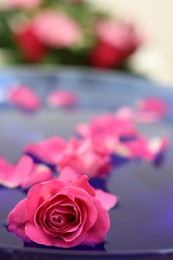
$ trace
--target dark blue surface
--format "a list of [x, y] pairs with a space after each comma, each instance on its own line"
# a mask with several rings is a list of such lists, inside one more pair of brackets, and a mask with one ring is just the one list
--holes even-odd
[[[7, 231], [5, 226], [7, 215], [17, 202], [26, 195], [18, 189], [0, 189], [0, 240], [1, 256], [8, 254], [9, 259], [43, 259], [43, 254], [45, 259], [77, 259], [120, 259], [172, 259], [173, 255], [173, 144], [173, 90], [160, 86], [141, 78], [136, 78], [125, 74], [105, 73], [97, 71], [79, 70], [60, 70], [49, 71], [36, 69], [32, 70], [23, 69], [17, 70], [0, 70], [0, 96], [2, 97], [10, 82], [19, 81], [28, 85], [36, 91], [42, 100], [43, 108], [35, 114], [27, 114], [9, 105], [1, 97], [0, 110], [0, 154], [13, 162], [17, 161], [22, 151], [22, 147], [29, 142], [36, 142], [53, 135], [60, 135], [67, 139], [74, 134], [75, 125], [79, 122], [88, 122], [93, 116], [106, 112], [113, 112], [122, 105], [131, 105], [138, 99], [153, 96], [162, 98], [169, 105], [169, 112], [166, 118], [156, 125], [139, 125], [140, 129], [148, 136], [168, 136], [171, 141], [171, 145], [167, 152], [164, 162], [158, 167], [146, 162], [138, 161], [127, 162], [119, 167], [119, 164], [110, 175], [106, 182], [97, 180], [94, 185], [101, 186], [106, 190], [117, 195], [119, 199], [118, 205], [110, 211], [111, 225], [105, 244], [98, 245], [96, 248], [80, 247], [66, 250], [43, 247], [33, 244], [25, 245], [12, 234]], [[66, 89], [75, 91], [79, 97], [79, 105], [72, 110], [54, 109], [47, 107], [45, 100], [48, 93], [55, 89]], [[118, 158], [113, 158], [115, 163], [120, 162]]]

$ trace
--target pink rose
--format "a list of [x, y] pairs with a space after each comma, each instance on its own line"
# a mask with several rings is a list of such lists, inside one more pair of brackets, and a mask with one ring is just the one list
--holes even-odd
[[29, 9], [34, 8], [38, 6], [42, 3], [42, 0], [6, 0], [4, 4], [4, 7], [8, 9], [13, 9], [17, 8], [22, 9]]
[[141, 37], [139, 35], [131, 24], [122, 23], [114, 21], [107, 20], [103, 20], [98, 23], [96, 29], [97, 42], [94, 48], [91, 53], [90, 58], [91, 65], [98, 67], [109, 68], [118, 67], [122, 63], [138, 48], [142, 41]]
[[7, 99], [10, 103], [15, 105], [21, 108], [31, 111], [35, 111], [39, 109], [41, 105], [38, 97], [34, 91], [28, 87], [24, 85], [22, 85], [18, 84], [20, 85], [15, 85], [15, 86], [10, 88], [7, 93]]
[[36, 37], [44, 44], [51, 47], [59, 48], [63, 48], [68, 47], [77, 43], [80, 39], [80, 30], [76, 22], [71, 18], [65, 14], [51, 10], [47, 10], [40, 13], [38, 14], [33, 21], [33, 31]]
[[115, 196], [102, 193], [99, 195], [100, 191], [96, 194], [94, 190], [89, 184], [86, 176], [82, 176], [74, 180], [67, 182], [57, 179], [35, 185], [30, 189], [26, 198], [18, 203], [8, 216], [8, 225], [9, 231], [13, 232], [21, 239], [25, 241], [33, 241], [39, 244], [50, 246], [54, 246], [66, 248], [72, 247], [82, 243], [93, 244], [93, 245], [103, 241], [110, 227], [110, 220], [105, 206], [109, 200], [109, 208], [113, 206], [117, 201]]
[[36, 183], [38, 183], [42, 181], [47, 181], [53, 178], [52, 173], [50, 169], [44, 165], [38, 164], [34, 164], [33, 160], [28, 156], [23, 156], [16, 165], [11, 164], [5, 160], [1, 157], [0, 160], [0, 184], [9, 188], [14, 188], [19, 186], [22, 188], [26, 188], [31, 186]]
[[65, 168], [68, 167], [72, 169], [77, 172], [77, 173], [82, 175], [86, 175], [91, 178], [98, 176], [103, 176], [109, 173], [111, 169], [111, 159], [107, 149], [106, 148], [99, 139], [86, 138], [85, 140], [78, 140], [72, 139], [68, 144], [65, 150], [61, 159], [57, 165], [57, 171], [60, 171]]
[[29, 144], [24, 147], [24, 152], [29, 154], [44, 162], [44, 163], [53, 164], [57, 164], [61, 158], [64, 151], [67, 145], [65, 140], [59, 137], [52, 137], [37, 143], [33, 143]]

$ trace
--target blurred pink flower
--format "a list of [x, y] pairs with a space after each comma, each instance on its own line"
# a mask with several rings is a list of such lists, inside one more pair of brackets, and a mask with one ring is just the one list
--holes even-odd
[[105, 147], [104, 144], [100, 143], [100, 140], [89, 138], [88, 138], [84, 140], [79, 140], [73, 139], [69, 142], [65, 151], [62, 157], [57, 166], [57, 170], [60, 172], [65, 168], [67, 167], [72, 169], [79, 174], [84, 175], [86, 175], [91, 178], [98, 176], [103, 176], [109, 173], [111, 168], [110, 156], [109, 155], [108, 151]]
[[52, 173], [50, 169], [44, 165], [38, 164], [34, 164], [32, 159], [28, 156], [23, 156], [16, 165], [11, 164], [1, 157], [0, 160], [0, 184], [9, 188], [14, 188], [19, 186], [22, 188], [26, 188], [31, 186], [42, 181], [47, 181], [51, 179], [52, 179]]
[[47, 49], [40, 41], [36, 36], [33, 31], [33, 29], [32, 25], [26, 25], [28, 26], [23, 26], [18, 30], [17, 30], [13, 33], [13, 37], [21, 54], [23, 59], [28, 62], [38, 62], [42, 60], [45, 56], [47, 53]]
[[65, 140], [59, 137], [51, 137], [51, 138], [44, 140], [38, 143], [33, 143], [29, 144], [24, 147], [24, 152], [25, 152], [35, 157], [36, 157], [45, 163], [52, 164], [57, 164], [61, 158], [64, 151], [67, 145]]
[[109, 68], [117, 67], [118, 66], [125, 61], [125, 59], [129, 57], [139, 46], [142, 42], [142, 39], [134, 28], [131, 24], [123, 23], [107, 20], [103, 20], [98, 23], [96, 29], [97, 42], [95, 48], [91, 52], [90, 59], [91, 65], [98, 67]]
[[31, 111], [35, 111], [39, 109], [41, 104], [39, 99], [35, 92], [30, 88], [24, 85], [22, 85], [18, 84], [20, 85], [15, 85], [15, 86], [10, 88], [7, 92], [7, 100], [12, 104], [16, 105], [21, 108]]
[[6, 0], [4, 4], [2, 5], [6, 8], [9, 9], [13, 9], [17, 8], [22, 9], [29, 9], [34, 8], [38, 6], [42, 3], [43, 0]]
[[33, 21], [33, 29], [34, 33], [41, 42], [46, 45], [52, 47], [59, 48], [63, 48], [68, 47], [75, 44], [76, 43], [80, 40], [80, 35], [81, 33], [78, 24], [71, 18], [66, 14], [58, 12], [51, 10], [45, 10], [47, 11], [43, 11], [37, 15]]
[[67, 107], [75, 105], [77, 102], [77, 96], [74, 92], [70, 91], [61, 90], [58, 90], [50, 92], [47, 98], [47, 103], [52, 107]]

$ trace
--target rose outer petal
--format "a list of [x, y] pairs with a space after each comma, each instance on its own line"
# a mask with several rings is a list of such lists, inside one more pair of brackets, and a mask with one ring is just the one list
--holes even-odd
[[78, 187], [83, 189], [87, 192], [92, 196], [95, 196], [95, 192], [94, 188], [91, 188], [93, 187], [89, 184], [88, 179], [88, 177], [86, 176], [82, 176], [80, 177], [75, 181], [73, 183], [74, 186]]
[[67, 243], [61, 238], [53, 238], [48, 236], [39, 230], [34, 228], [36, 227], [31, 223], [27, 223], [26, 228], [26, 230], [25, 228], [27, 234], [32, 240], [33, 241], [40, 241], [37, 243], [49, 246], [55, 246], [65, 248], [69, 248], [77, 245], [84, 241], [87, 235], [86, 233], [83, 233], [82, 236], [79, 237], [74, 240]]
[[96, 198], [97, 199], [101, 202], [102, 206], [108, 211], [116, 205], [118, 201], [117, 197], [114, 195], [106, 192], [100, 189], [96, 189], [98, 190], [95, 190]]
[[97, 219], [95, 223], [88, 233], [88, 235], [86, 238], [84, 243], [89, 244], [90, 244], [94, 245], [103, 241], [104, 241], [106, 233], [107, 233], [110, 228], [110, 221], [109, 216], [105, 208], [104, 209], [100, 202], [101, 201], [95, 200], [95, 202], [94, 203], [97, 209], [98, 215], [97, 214]]
[[8, 230], [12, 232], [22, 240], [26, 241], [27, 242], [31, 242], [31, 241], [27, 235], [26, 236], [25, 230], [25, 226], [28, 220], [28, 217], [26, 205], [26, 199], [25, 199], [21, 201], [20, 201], [10, 213], [8, 217]]

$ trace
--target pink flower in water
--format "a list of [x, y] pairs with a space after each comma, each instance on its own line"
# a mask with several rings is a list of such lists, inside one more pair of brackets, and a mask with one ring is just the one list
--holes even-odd
[[155, 118], [159, 120], [161, 118], [166, 115], [166, 114], [168, 111], [168, 107], [166, 103], [162, 100], [158, 98], [152, 97], [150, 98], [148, 98], [138, 101], [136, 107], [138, 111], [142, 113], [147, 115], [148, 114], [155, 116]]
[[79, 174], [84, 175], [86, 175], [91, 178], [98, 176], [103, 176], [109, 173], [111, 168], [110, 157], [108, 151], [99, 139], [93, 138], [95, 139], [89, 138], [88, 138], [84, 140], [78, 140], [72, 139], [68, 144], [66, 148], [62, 157], [57, 166], [58, 171], [62, 172], [62, 169], [68, 167], [72, 169]]
[[5, 8], [9, 9], [13, 9], [17, 8], [22, 9], [29, 9], [34, 8], [38, 6], [42, 3], [42, 0], [6, 0], [3, 5]]
[[20, 85], [15, 85], [15, 86], [10, 88], [7, 93], [7, 99], [10, 103], [15, 105], [21, 108], [31, 111], [35, 111], [39, 109], [40, 107], [40, 101], [38, 97], [34, 91], [30, 88], [24, 85], [18, 84]]
[[47, 10], [38, 14], [33, 21], [33, 29], [34, 33], [40, 41], [41, 42], [46, 45], [52, 47], [59, 48], [63, 48], [68, 47], [77, 43], [80, 39], [80, 30], [76, 22], [71, 18], [65, 14], [51, 10]]
[[21, 239], [28, 242], [33, 241], [39, 244], [67, 248], [75, 246], [84, 243], [96, 245], [95, 244], [103, 241], [110, 227], [110, 220], [107, 212], [107, 208], [110, 208], [116, 204], [117, 200], [115, 196], [104, 193], [100, 191], [96, 193], [94, 189], [90, 185], [86, 176], [81, 176], [71, 181], [64, 181], [59, 179], [55, 179], [51, 181], [42, 183], [35, 185], [30, 189], [26, 198], [18, 203], [8, 216], [8, 225], [9, 231], [13, 232]]
[[46, 163], [51, 164], [57, 164], [61, 158], [64, 151], [67, 145], [65, 140], [59, 137], [52, 137], [37, 143], [33, 143], [29, 144], [24, 147], [24, 152], [29, 154]]
[[98, 23], [96, 29], [97, 42], [96, 45], [92, 51], [90, 57], [90, 61], [93, 66], [107, 68], [111, 68], [119, 66], [122, 63], [141, 45], [142, 39], [132, 25], [130, 24], [107, 20], [103, 20]]
[[50, 106], [55, 107], [68, 107], [76, 105], [77, 101], [77, 97], [75, 93], [71, 91], [56, 90], [50, 93], [49, 94], [47, 98], [47, 102]]
[[34, 164], [32, 159], [28, 156], [23, 156], [19, 161], [17, 165], [15, 165], [11, 164], [2, 158], [0, 158], [0, 184], [9, 188], [14, 188], [19, 186], [22, 188], [26, 188], [31, 186], [42, 181], [47, 181], [51, 179], [52, 179], [52, 173], [49, 168], [44, 165], [38, 164]]

